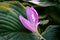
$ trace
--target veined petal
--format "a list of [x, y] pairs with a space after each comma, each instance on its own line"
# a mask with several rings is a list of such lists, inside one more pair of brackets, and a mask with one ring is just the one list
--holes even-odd
[[32, 7], [27, 6], [26, 9], [26, 14], [29, 21], [36, 24], [37, 22], [38, 24], [38, 14], [34, 8]]
[[35, 31], [33, 27], [32, 29], [32, 24], [22, 16], [20, 14], [19, 18], [21, 22], [24, 26], [25, 28], [31, 31]]

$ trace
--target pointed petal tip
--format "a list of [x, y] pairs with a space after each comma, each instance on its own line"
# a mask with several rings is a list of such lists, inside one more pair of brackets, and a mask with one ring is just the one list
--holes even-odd
[[19, 19], [21, 22], [24, 18], [22, 15], [19, 15]]
[[20, 15], [19, 14], [19, 18], [22, 18], [24, 16]]
[[38, 16], [38, 13], [32, 5], [31, 8]]
[[[27, 19], [31, 22], [38, 23], [38, 14], [36, 10], [35, 10], [33, 6], [30, 7], [28, 6], [26, 7], [26, 11]], [[35, 21], [34, 22], [34, 20], [35, 20]]]
[[25, 7], [29, 7], [31, 6], [27, 6]]
[[19, 15], [19, 19], [23, 16]]
[[26, 10], [30, 8], [29, 6], [26, 6]]

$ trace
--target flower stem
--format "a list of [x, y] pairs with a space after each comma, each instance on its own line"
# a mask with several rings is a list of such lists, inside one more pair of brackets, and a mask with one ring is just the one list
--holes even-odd
[[36, 32], [37, 35], [40, 40], [46, 40], [42, 35], [41, 36], [39, 32]]

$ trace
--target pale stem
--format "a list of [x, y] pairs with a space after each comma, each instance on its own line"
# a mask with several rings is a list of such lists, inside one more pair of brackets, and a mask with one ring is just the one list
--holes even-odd
[[46, 40], [39, 32], [35, 32], [38, 37], [39, 40]]

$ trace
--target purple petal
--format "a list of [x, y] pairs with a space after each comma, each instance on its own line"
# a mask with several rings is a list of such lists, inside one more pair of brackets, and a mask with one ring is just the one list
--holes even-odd
[[29, 21], [24, 18], [24, 17], [20, 15], [19, 18], [22, 23], [26, 29], [31, 30], [29, 31], [34, 31], [34, 29]]
[[29, 21], [36, 24], [37, 22], [38, 24], [38, 14], [34, 8], [32, 7], [27, 6], [26, 9], [26, 14]]

